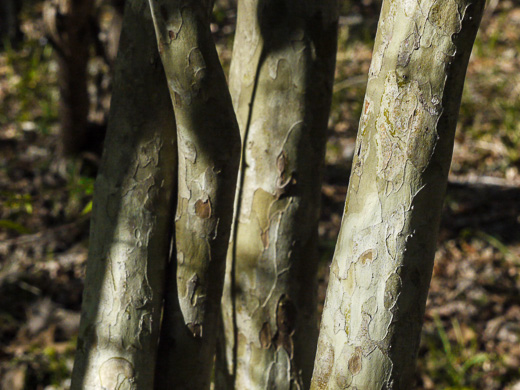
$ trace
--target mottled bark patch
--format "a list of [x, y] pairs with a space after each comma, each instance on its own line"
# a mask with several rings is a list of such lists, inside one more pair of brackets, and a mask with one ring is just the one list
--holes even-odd
[[340, 332], [341, 331], [345, 330], [346, 323], [346, 319], [345, 316], [341, 310], [342, 309], [338, 309], [334, 315], [334, 333], [336, 334]]
[[352, 293], [356, 286], [357, 285], [356, 280], [356, 267], [352, 265], [341, 275], [339, 275], [339, 279], [343, 280], [342, 281], [342, 285], [343, 289], [346, 293]]
[[262, 241], [263, 247], [264, 249], [268, 249], [269, 245], [269, 230], [267, 229], [263, 231], [262, 231], [260, 236]]
[[404, 14], [408, 17], [412, 17], [419, 3], [418, 0], [404, 0], [403, 3], [403, 8]]
[[281, 297], [278, 303], [276, 313], [277, 333], [276, 333], [273, 341], [277, 348], [283, 347], [292, 358], [293, 353], [293, 342], [292, 338], [295, 328], [297, 313], [296, 307], [290, 298], [284, 294]]
[[272, 336], [270, 324], [268, 322], [264, 322], [264, 323], [260, 331], [259, 338], [260, 344], [262, 348], [266, 349], [270, 348]]
[[129, 361], [123, 358], [115, 357], [107, 360], [101, 365], [99, 371], [100, 383], [103, 388], [107, 390], [118, 390], [122, 388], [123, 384], [125, 384], [129, 387], [130, 383], [134, 381], [134, 367]]
[[361, 264], [362, 265], [370, 264], [377, 256], [377, 250], [375, 249], [369, 249], [364, 252], [359, 256], [358, 260]]
[[425, 99], [417, 81], [407, 79], [405, 75], [400, 76], [395, 72], [390, 72], [385, 79], [385, 85], [379, 113], [376, 122], [377, 129], [376, 138], [378, 150], [377, 169], [377, 175], [387, 182], [386, 195], [399, 191], [404, 182], [405, 164], [409, 161], [420, 173], [424, 170], [430, 159], [438, 136], [435, 131], [436, 119], [430, 113], [424, 103]]
[[183, 158], [187, 160], [193, 164], [195, 164], [197, 159], [197, 150], [193, 142], [185, 135], [179, 131], [177, 135], [179, 141], [178, 144], [180, 154]]
[[167, 12], [163, 4], [160, 8], [161, 14], [165, 23], [170, 39], [170, 45], [179, 35], [183, 24], [183, 20], [181, 12], [179, 8], [175, 8]]
[[270, 77], [277, 82], [277, 87], [281, 90], [289, 90], [293, 85], [292, 68], [290, 63], [286, 59], [281, 58], [272, 60], [268, 62], [269, 75]]
[[268, 250], [270, 243], [270, 229], [274, 219], [277, 214], [280, 218], [280, 214], [284, 212], [292, 202], [291, 198], [287, 197], [282, 199], [279, 199], [280, 194], [274, 195], [258, 187], [254, 193], [252, 205], [252, 213], [256, 218], [260, 232], [260, 238], [264, 250]]
[[202, 51], [198, 48], [192, 48], [188, 56], [188, 66], [186, 72], [187, 80], [191, 80], [191, 88], [195, 96], [201, 88], [201, 84], [207, 73], [206, 68], [206, 63], [203, 56]]
[[[367, 96], [365, 99], [364, 106], [359, 125], [359, 134], [362, 135], [357, 140], [352, 169], [354, 174], [351, 178], [350, 185], [353, 189], [353, 190], [357, 192], [359, 186], [359, 182], [369, 153], [369, 142], [362, 140], [367, 131], [371, 113], [373, 108], [373, 104]], [[346, 204], [345, 212], [348, 209]]]
[[199, 289], [200, 285], [200, 281], [199, 277], [196, 274], [191, 277], [186, 284], [187, 296], [188, 299], [192, 306], [198, 305], [197, 304], [197, 290]]
[[[335, 364], [334, 379], [336, 384], [339, 389], [347, 389], [351, 384], [353, 379], [353, 375], [349, 368], [349, 364]], [[351, 358], [349, 358], [349, 353], [350, 349], [346, 344], [342, 350], [338, 358], [338, 361], [345, 362], [349, 362]]]
[[[334, 359], [334, 380], [328, 380], [328, 361], [316, 360], [313, 384], [315, 389], [409, 389], [413, 378], [413, 367], [430, 269], [433, 259], [436, 225], [449, 163], [465, 64], [469, 56], [471, 43], [467, 41], [478, 23], [477, 10], [483, 7], [484, 1], [471, 2], [463, 0], [384, 0], [370, 72], [366, 98], [361, 117], [348, 194], [348, 203], [342, 224], [342, 233], [331, 268], [331, 280], [323, 315], [318, 352], [325, 355], [328, 348], [342, 353]], [[347, 318], [346, 306], [352, 309], [352, 318]], [[439, 143], [439, 132], [445, 138]]]
[[429, 11], [428, 20], [438, 29], [448, 36], [461, 30], [461, 16], [457, 4], [454, 0], [446, 0], [444, 1], [438, 1], [433, 4]]
[[276, 162], [276, 166], [280, 180], [283, 183], [285, 180], [286, 167], [288, 164], [287, 158], [287, 154], [283, 151], [278, 155]]
[[359, 347], [355, 349], [355, 353], [351, 356], [348, 362], [348, 368], [350, 372], [354, 375], [358, 374], [361, 370], [362, 366], [362, 351]]
[[402, 283], [401, 278], [397, 273], [392, 273], [386, 281], [385, 285], [384, 304], [386, 310], [390, 309], [396, 304], [398, 296], [400, 292], [402, 287]]
[[392, 38], [395, 23], [394, 22], [396, 12], [397, 2], [392, 1], [390, 5], [390, 10], [382, 15], [378, 28], [378, 37], [380, 40], [379, 44], [376, 43], [376, 48], [374, 52], [369, 71], [369, 77], [374, 78], [378, 76], [382, 68], [383, 60], [386, 50], [389, 45]]
[[350, 307], [346, 307], [345, 310], [344, 314], [345, 318], [345, 331], [347, 335], [348, 336], [349, 336], [350, 330], [351, 312], [351, 311]]
[[317, 348], [315, 366], [313, 377], [311, 390], [323, 390], [327, 389], [330, 378], [334, 365], [334, 349], [329, 341], [324, 340], [324, 337], [320, 337]]
[[275, 194], [277, 198], [280, 198], [287, 193], [291, 186], [295, 185], [297, 183], [296, 172], [288, 172], [289, 164], [287, 153], [283, 150], [278, 156], [276, 160], [276, 167], [278, 175], [276, 182], [276, 190]]
[[197, 216], [203, 219], [207, 219], [211, 218], [212, 214], [212, 209], [210, 200], [208, 199], [204, 201], [204, 200], [199, 199], [195, 204], [195, 212]]
[[[371, 101], [368, 97], [366, 97], [364, 103], [362, 115], [360, 121], [360, 127], [359, 125], [361, 135], [365, 135], [368, 122], [370, 113], [372, 112], [372, 109], [373, 105]], [[359, 157], [360, 152], [360, 148], [357, 152], [357, 153]]]
[[401, 67], [406, 67], [409, 63], [411, 59], [412, 55], [414, 51], [419, 49], [420, 45], [420, 36], [416, 26], [414, 31], [401, 43], [397, 60], [397, 65]]
[[177, 251], [177, 260], [178, 264], [183, 265], [185, 261], [185, 256], [183, 252], [181, 251]]
[[269, 366], [267, 373], [266, 384], [265, 389], [291, 389], [291, 361], [289, 356], [287, 352], [283, 349], [275, 352], [273, 362]]

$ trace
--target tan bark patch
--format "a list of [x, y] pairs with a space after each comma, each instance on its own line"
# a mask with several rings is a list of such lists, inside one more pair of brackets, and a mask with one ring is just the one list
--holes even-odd
[[195, 209], [196, 215], [203, 219], [207, 219], [211, 218], [212, 214], [212, 209], [210, 200], [208, 199], [205, 201], [199, 199], [195, 204]]
[[270, 326], [268, 322], [265, 322], [262, 327], [259, 336], [260, 344], [262, 348], [267, 349], [271, 346], [271, 341], [272, 337], [271, 330]]
[[401, 279], [399, 275], [394, 273], [386, 280], [385, 288], [384, 305], [386, 309], [390, 309], [395, 305], [396, 301], [401, 289], [402, 283]]
[[359, 258], [359, 262], [363, 265], [371, 263], [377, 256], [377, 251], [374, 249], [369, 249], [361, 254]]
[[315, 370], [313, 374], [313, 378], [312, 383], [311, 390], [326, 390], [334, 365], [334, 349], [330, 342], [328, 342], [320, 338], [319, 341], [316, 354], [316, 359]]
[[348, 364], [348, 368], [350, 372], [354, 375], [358, 374], [361, 370], [362, 366], [362, 360], [361, 349], [356, 347], [356, 351], [354, 355], [349, 359]]

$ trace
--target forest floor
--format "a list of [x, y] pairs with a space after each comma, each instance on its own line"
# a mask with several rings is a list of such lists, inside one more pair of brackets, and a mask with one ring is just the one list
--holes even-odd
[[[452, 166], [439, 237], [434, 272], [427, 304], [417, 374], [417, 389], [445, 389], [520, 390], [520, 120], [520, 2], [511, 0], [489, 0], [469, 66], [457, 132]], [[73, 161], [58, 158], [57, 66], [52, 49], [44, 37], [41, 19], [41, 1], [31, 1], [24, 7], [21, 17], [24, 40], [14, 48], [6, 44], [0, 53], [0, 390], [68, 389], [79, 318], [95, 167], [100, 157], [87, 154]], [[339, 229], [378, 16], [379, 2], [366, 0], [342, 11], [336, 78], [329, 129], [320, 231], [320, 300], [324, 298], [330, 263]], [[213, 28], [224, 65], [228, 67], [234, 30], [235, 12], [221, 7], [216, 10]], [[93, 79], [107, 69], [94, 60], [89, 68]], [[94, 102], [96, 92], [93, 86], [90, 91]]]

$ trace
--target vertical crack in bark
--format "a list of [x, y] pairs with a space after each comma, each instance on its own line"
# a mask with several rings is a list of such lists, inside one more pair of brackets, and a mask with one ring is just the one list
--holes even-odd
[[[242, 194], [245, 177], [245, 162], [246, 148], [251, 122], [252, 114], [258, 83], [261, 66], [264, 56], [264, 50], [262, 47], [261, 52], [255, 71], [255, 75], [253, 83], [253, 87], [248, 105], [249, 107], [246, 124], [243, 131], [242, 142], [240, 167], [239, 168], [239, 177], [237, 183], [236, 199], [233, 216], [233, 223], [231, 243], [231, 259], [229, 260], [231, 264], [231, 270], [229, 275], [230, 279], [231, 306], [232, 314], [233, 340], [228, 342], [233, 342], [232, 355], [232, 366], [231, 381], [230, 385], [235, 388], [236, 382], [238, 355], [238, 329], [236, 307], [237, 293], [236, 288], [237, 284], [236, 279], [237, 243], [237, 237], [239, 218], [242, 202]], [[263, 232], [262, 239], [264, 246], [268, 246], [268, 236]]]

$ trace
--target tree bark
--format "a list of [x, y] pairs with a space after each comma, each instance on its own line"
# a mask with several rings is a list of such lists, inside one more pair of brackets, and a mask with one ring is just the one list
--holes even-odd
[[20, 30], [20, 24], [18, 15], [22, 7], [23, 0], [4, 0], [0, 2], [0, 48], [4, 47], [4, 40], [8, 41], [10, 45], [14, 45], [22, 38], [22, 34]]
[[341, 230], [331, 268], [330, 279], [322, 321], [311, 389], [411, 389], [427, 293], [432, 271], [436, 239], [453, 146], [454, 135], [467, 64], [484, 6], [484, 0], [456, 0], [390, 1], [384, 0], [369, 77]]
[[110, 0], [110, 5], [111, 5], [113, 14], [110, 26], [107, 32], [106, 47], [106, 54], [108, 58], [108, 63], [112, 65], [117, 55], [119, 42], [122, 23], [125, 4], [126, 0]]
[[58, 73], [60, 96], [59, 110], [61, 133], [61, 150], [64, 155], [73, 156], [84, 150], [88, 141], [87, 127], [90, 104], [87, 87], [87, 66], [92, 39], [91, 23], [94, 0], [46, 0], [44, 10], [44, 18], [47, 35], [52, 43], [57, 54], [59, 67]]
[[170, 279], [177, 281], [168, 286], [167, 304], [165, 308], [157, 374], [156, 389], [209, 389], [215, 346], [215, 340], [224, 276], [225, 262], [233, 211], [233, 204], [240, 154], [240, 136], [227, 84], [210, 31], [209, 18], [212, 8], [212, 1], [150, 0], [159, 50], [164, 66], [176, 117], [178, 142], [179, 165], [178, 198], [175, 226], [177, 267]]
[[316, 1], [254, 1], [239, 1], [237, 29], [230, 73], [230, 88], [242, 136], [243, 152], [235, 212], [234, 232], [228, 255], [228, 269], [223, 311], [225, 342], [218, 354], [217, 387], [224, 389], [292, 389], [309, 387], [317, 336], [316, 300], [317, 232], [320, 198], [320, 187], [328, 116], [330, 108], [335, 63], [338, 13], [336, 0]]
[[174, 117], [163, 68], [157, 50], [151, 17], [145, 0], [129, 0], [125, 12], [119, 53], [116, 61], [114, 87], [105, 150], [96, 184], [91, 228], [90, 249], [86, 275], [82, 317], [71, 389], [118, 389], [148, 390], [153, 387], [154, 371], [163, 296], [165, 271], [169, 251], [174, 204], [173, 191], [176, 185], [176, 138]]

